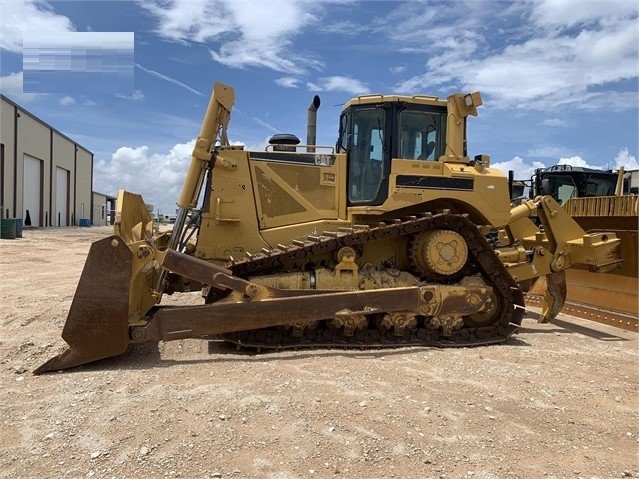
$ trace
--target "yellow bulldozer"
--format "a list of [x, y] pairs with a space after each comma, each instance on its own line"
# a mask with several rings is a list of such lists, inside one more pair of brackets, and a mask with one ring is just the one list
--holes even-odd
[[[619, 269], [603, 274], [573, 268], [566, 272], [567, 296], [563, 311], [572, 315], [637, 332], [639, 323], [639, 194], [639, 170], [626, 171], [622, 168], [615, 172], [568, 165], [557, 165], [547, 168], [537, 169], [531, 179], [521, 183], [529, 185], [531, 195], [550, 195], [557, 199], [567, 213], [587, 232], [607, 231], [612, 232], [620, 239], [621, 254], [624, 261]], [[527, 304], [537, 306], [546, 289], [545, 278], [541, 277], [526, 295]]]
[[[566, 298], [564, 270], [577, 265], [594, 270], [610, 270], [620, 265], [619, 239], [606, 232], [586, 234], [550, 196], [538, 197], [511, 208], [507, 177], [490, 166], [489, 155], [468, 156], [466, 138], [467, 117], [475, 116], [482, 101], [480, 93], [454, 94], [443, 100], [433, 96], [365, 95], [350, 100], [343, 106], [336, 146], [315, 145], [315, 122], [320, 100], [316, 96], [308, 109], [307, 145], [292, 135], [277, 135], [264, 151], [250, 151], [229, 144], [227, 131], [234, 98], [234, 89], [216, 82], [178, 201], [176, 222], [170, 233], [157, 234], [141, 196], [119, 191], [114, 235], [92, 244], [62, 335], [70, 347], [38, 368], [35, 373], [64, 369], [123, 353], [129, 344], [193, 338], [220, 339], [248, 348], [353, 347], [357, 348], [414, 345], [445, 347], [482, 345], [503, 342], [517, 330], [524, 314], [524, 298], [519, 284], [545, 274], [547, 281], [542, 315], [553, 318]], [[198, 291], [204, 296], [201, 306], [161, 306], [162, 295]], [[530, 220], [533, 216], [541, 218], [541, 229]]]

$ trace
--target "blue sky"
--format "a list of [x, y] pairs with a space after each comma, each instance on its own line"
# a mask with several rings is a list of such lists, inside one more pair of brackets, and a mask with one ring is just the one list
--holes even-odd
[[[228, 0], [70, 1], [51, 2], [3, 0], [0, 4], [0, 85], [3, 93], [95, 153], [94, 189], [112, 195], [121, 187], [143, 194], [146, 201], [168, 211], [173, 209], [213, 83], [219, 80], [236, 88], [236, 101], [230, 124], [230, 139], [253, 149], [263, 147], [270, 136], [284, 131], [305, 139], [306, 109], [315, 93], [323, 99], [318, 114], [318, 144], [335, 144], [340, 105], [359, 93], [429, 94], [444, 97], [453, 92], [479, 90], [485, 99], [478, 118], [469, 120], [469, 154], [490, 154], [493, 164], [504, 170], [515, 169], [517, 178], [529, 177], [533, 168], [563, 163], [604, 168], [639, 168], [639, 7], [636, 0], [442, 1], [232, 1]], [[22, 85], [33, 74], [23, 54], [25, 45], [32, 45], [35, 32], [48, 34], [134, 32], [133, 59], [124, 48], [125, 72], [133, 72], [133, 82], [95, 82], [93, 88], [80, 87], [69, 81], [47, 91], [46, 82]]]

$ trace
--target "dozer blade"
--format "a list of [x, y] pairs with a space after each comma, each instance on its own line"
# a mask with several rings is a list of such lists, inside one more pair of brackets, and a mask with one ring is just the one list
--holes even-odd
[[93, 243], [91, 247], [63, 330], [62, 337], [70, 347], [61, 354], [51, 359], [36, 369], [34, 374], [60, 370], [80, 365], [104, 358], [121, 354], [126, 350], [128, 343], [129, 292], [132, 270], [132, 253], [121, 238], [117, 236], [112, 236]]
[[[574, 269], [565, 270], [567, 291], [562, 313], [636, 332], [639, 331], [639, 291], [637, 278], [607, 273], [593, 273], [586, 270]], [[539, 277], [526, 296], [526, 303], [531, 306], [546, 308], [547, 277]]]

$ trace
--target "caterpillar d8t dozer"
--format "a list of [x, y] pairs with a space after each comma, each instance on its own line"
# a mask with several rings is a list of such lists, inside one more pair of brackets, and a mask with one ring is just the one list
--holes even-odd
[[[545, 274], [549, 280], [544, 315], [555, 315], [565, 296], [564, 270], [577, 263], [593, 269], [614, 267], [620, 262], [618, 241], [612, 233], [586, 234], [551, 197], [540, 197], [511, 209], [507, 178], [489, 165], [487, 154], [468, 158], [466, 146], [466, 118], [475, 115], [482, 102], [479, 92], [452, 95], [445, 100], [430, 96], [363, 95], [344, 104], [336, 147], [315, 146], [315, 115], [321, 101], [316, 96], [310, 106], [307, 146], [291, 135], [280, 135], [263, 151], [245, 151], [242, 146], [230, 146], [226, 135], [235, 92], [229, 87], [216, 83], [178, 202], [176, 223], [170, 234], [157, 235], [141, 196], [119, 191], [114, 235], [92, 244], [62, 335], [70, 348], [41, 366], [36, 373], [67, 368], [123, 353], [130, 343], [189, 338], [223, 339], [250, 348], [429, 346], [471, 346], [503, 342], [516, 331], [524, 313], [523, 295], [517, 284]], [[201, 290], [204, 300], [201, 305], [181, 306], [159, 305], [164, 294]], [[496, 228], [501, 230], [499, 247], [492, 240]], [[529, 218], [541, 217], [543, 233]]]

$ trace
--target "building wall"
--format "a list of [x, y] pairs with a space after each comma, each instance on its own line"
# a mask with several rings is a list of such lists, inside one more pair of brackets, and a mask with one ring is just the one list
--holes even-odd
[[93, 191], [93, 199], [92, 222], [92, 226], [103, 226], [108, 225], [108, 212], [107, 199], [106, 195], [101, 194]]
[[3, 198], [0, 198], [0, 205], [4, 209], [3, 217], [12, 217], [14, 205], [13, 191], [14, 165], [14, 124], [15, 112], [14, 107], [3, 99], [0, 99], [0, 144], [4, 145], [3, 150], [4, 169], [0, 172], [1, 177]]
[[[92, 188], [93, 154], [40, 119], [34, 116], [2, 95], [0, 99], [0, 143], [4, 145], [4, 157], [1, 182], [2, 186], [2, 197], [0, 202], [8, 212], [8, 217], [22, 218], [26, 227], [25, 206], [39, 211], [30, 218], [32, 226], [78, 225], [81, 218], [91, 218], [93, 205]], [[40, 161], [40, 177], [36, 180], [38, 165]], [[61, 180], [64, 175], [69, 179], [65, 182]], [[27, 173], [25, 177], [25, 163]]]
[[93, 167], [92, 165], [93, 157], [92, 153], [78, 145], [77, 153], [76, 170], [76, 183], [75, 206], [77, 221], [81, 218], [91, 219], [93, 208], [92, 185], [92, 179]]

